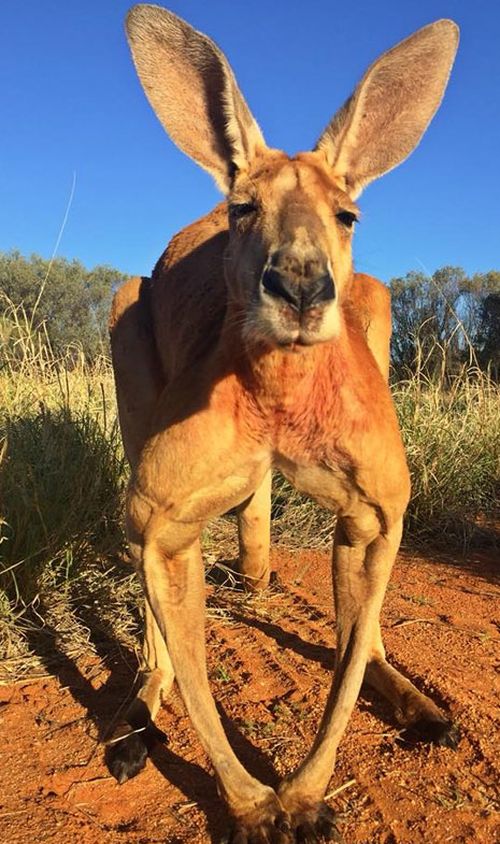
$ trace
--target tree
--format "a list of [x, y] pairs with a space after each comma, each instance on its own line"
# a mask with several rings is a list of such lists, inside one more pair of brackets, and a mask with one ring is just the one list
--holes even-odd
[[36, 254], [27, 259], [15, 250], [7, 253], [0, 253], [0, 314], [6, 319], [12, 307], [22, 307], [34, 331], [44, 325], [54, 352], [58, 354], [73, 344], [81, 348], [86, 356], [90, 359], [107, 347], [107, 321], [113, 292], [125, 278], [122, 273], [110, 267], [98, 266], [89, 272], [79, 261], [56, 258], [49, 267], [49, 262]]
[[392, 299], [393, 331], [391, 346], [393, 364], [398, 375], [418, 367], [431, 376], [444, 369], [445, 375], [450, 375], [465, 363], [470, 362], [486, 367], [493, 360], [495, 347], [498, 354], [498, 316], [495, 307], [496, 298], [500, 293], [500, 272], [493, 271], [468, 277], [460, 267], [447, 266], [437, 270], [431, 277], [414, 271], [401, 278], [392, 279], [390, 286]]
[[483, 299], [481, 310], [481, 321], [478, 333], [479, 345], [479, 354], [482, 364], [489, 367], [492, 375], [497, 381], [500, 380], [500, 292], [495, 293], [490, 293]]

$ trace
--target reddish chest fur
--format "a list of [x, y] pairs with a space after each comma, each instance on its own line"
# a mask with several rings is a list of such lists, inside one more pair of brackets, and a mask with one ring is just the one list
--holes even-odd
[[[243, 424], [256, 438], [265, 436], [276, 454], [301, 463], [313, 463], [330, 465], [355, 454], [362, 440], [369, 436], [378, 414], [372, 412], [376, 394], [385, 389], [380, 373], [362, 337], [358, 335], [355, 327], [344, 324], [341, 336], [333, 342], [294, 351], [270, 351], [253, 361], [248, 371], [239, 374], [238, 383], [247, 389], [244, 404], [252, 410], [242, 415]], [[364, 351], [360, 358], [356, 353], [357, 345]]]

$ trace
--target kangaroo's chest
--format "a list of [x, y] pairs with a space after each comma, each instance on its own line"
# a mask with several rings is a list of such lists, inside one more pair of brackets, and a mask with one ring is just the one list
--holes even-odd
[[360, 441], [373, 429], [373, 419], [365, 396], [347, 380], [339, 384], [325, 379], [323, 383], [317, 382], [308, 390], [297, 389], [269, 403], [265, 411], [265, 423], [274, 453], [281, 458], [304, 464], [335, 466], [340, 462], [347, 466], [351, 455], [356, 451]]
[[295, 488], [309, 495], [328, 508], [347, 510], [352, 497], [357, 495], [357, 486], [354, 480], [357, 472], [360, 441], [365, 440], [370, 427], [369, 413], [359, 403], [348, 396], [344, 390], [338, 390], [315, 400], [278, 405], [270, 409], [266, 421], [272, 452], [272, 464], [280, 470]]

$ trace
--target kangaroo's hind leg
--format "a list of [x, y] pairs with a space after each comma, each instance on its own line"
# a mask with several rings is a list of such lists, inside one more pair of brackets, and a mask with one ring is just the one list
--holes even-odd
[[143, 644], [143, 669], [141, 686], [136, 696], [127, 710], [124, 723], [120, 723], [115, 731], [107, 750], [107, 763], [110, 771], [120, 784], [136, 775], [144, 768], [148, 755], [156, 743], [165, 739], [165, 735], [153, 724], [163, 698], [169, 693], [174, 680], [174, 672], [165, 641], [159, 629], [147, 599], [145, 609], [145, 624]]
[[365, 672], [365, 682], [386, 698], [394, 707], [398, 721], [417, 737], [422, 740], [453, 748], [457, 746], [459, 739], [459, 729], [431, 699], [421, 692], [405, 677], [386, 660], [379, 623], [378, 623], [371, 654]]
[[[110, 335], [120, 426], [127, 458], [133, 470], [137, 464], [149, 431], [150, 422], [164, 382], [163, 376], [154, 345], [149, 300], [150, 280], [146, 278], [131, 278], [117, 292], [114, 298], [110, 322]], [[142, 685], [125, 715], [125, 721], [118, 725], [107, 751], [107, 760], [110, 770], [119, 782], [123, 782], [137, 774], [144, 766], [149, 752], [154, 744], [165, 736], [153, 726], [161, 701], [161, 697], [166, 695], [172, 686], [174, 675], [166, 644], [149, 605], [146, 600], [144, 625]], [[132, 545], [131, 552], [137, 559], [137, 551]]]
[[112, 359], [120, 427], [126, 456], [132, 470], [137, 466], [141, 452], [150, 433], [151, 420], [165, 381], [155, 348], [152, 318], [150, 311], [150, 279], [145, 277], [134, 277], [123, 284], [114, 296], [109, 324]]

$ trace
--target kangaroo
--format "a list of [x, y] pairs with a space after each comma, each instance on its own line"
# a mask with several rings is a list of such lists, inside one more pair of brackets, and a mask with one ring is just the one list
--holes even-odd
[[[377, 59], [321, 135], [313, 151], [292, 155], [267, 147], [225, 57], [213, 41], [161, 6], [137, 5], [128, 13], [126, 28], [135, 66], [148, 100], [173, 141], [213, 176], [227, 199], [174, 237], [149, 278], [131, 279], [115, 294], [110, 327], [121, 431], [132, 472], [126, 506], [127, 533], [132, 556], [145, 591], [144, 681], [126, 716], [128, 727], [110, 747], [110, 768], [121, 783], [140, 771], [157, 736], [154, 720], [162, 698], [176, 681], [193, 724], [214, 768], [219, 790], [233, 819], [227, 840], [233, 844], [270, 844], [339, 839], [334, 814], [324, 801], [338, 747], [364, 679], [393, 704], [399, 720], [434, 741], [454, 746], [457, 730], [440, 709], [386, 661], [378, 617], [397, 550], [411, 487], [404, 451], [388, 384], [390, 317], [389, 291], [377, 280], [353, 272], [352, 236], [359, 214], [357, 199], [365, 186], [399, 164], [415, 148], [442, 100], [458, 44], [458, 26], [442, 19], [421, 29]], [[336, 665], [326, 708], [307, 759], [274, 790], [250, 775], [235, 756], [222, 727], [207, 677], [204, 628], [205, 594], [199, 534], [210, 519], [238, 507], [241, 573], [249, 590], [264, 589], [269, 581], [270, 478], [274, 466], [298, 489], [337, 513], [332, 569], [337, 635]]]

